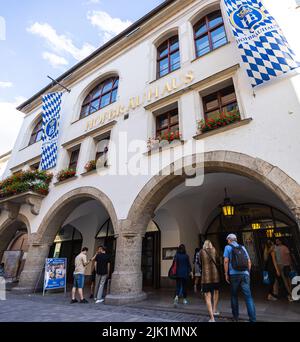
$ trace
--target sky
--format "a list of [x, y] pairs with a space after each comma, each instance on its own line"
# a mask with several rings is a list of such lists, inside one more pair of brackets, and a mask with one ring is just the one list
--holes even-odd
[[12, 149], [22, 122], [23, 115], [14, 108], [18, 105], [29, 98], [49, 83], [47, 76], [57, 77], [87, 56], [97, 48], [127, 27], [132, 23], [160, 4], [164, 0], [149, 0], [145, 1], [131, 0], [72, 0], [0, 0], [0, 156], [6, 152]]

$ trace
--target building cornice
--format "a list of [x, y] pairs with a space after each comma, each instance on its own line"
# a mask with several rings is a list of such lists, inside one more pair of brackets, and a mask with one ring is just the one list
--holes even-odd
[[[115, 58], [127, 49], [142, 39], [145, 39], [145, 35], [152, 31], [167, 20], [175, 15], [180, 11], [196, 0], [167, 0], [147, 14], [111, 40], [99, 48], [89, 56], [80, 62], [56, 79], [57, 82], [62, 83], [65, 87], [69, 88], [78, 80], [92, 71], [107, 63], [111, 58]], [[54, 92], [62, 89], [58, 86], [51, 83], [16, 108], [26, 114], [28, 114], [36, 108], [41, 105], [41, 96], [50, 90]]]
[[0, 155], [0, 160], [7, 158], [9, 158], [12, 153], [12, 151], [9, 151], [7, 152], [2, 155]]

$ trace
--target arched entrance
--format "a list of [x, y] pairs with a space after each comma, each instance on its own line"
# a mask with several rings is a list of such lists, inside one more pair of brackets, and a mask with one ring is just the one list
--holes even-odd
[[21, 274], [24, 268], [27, 256], [29, 245], [29, 235], [27, 222], [26, 218], [21, 216], [15, 220], [8, 220], [3, 226], [0, 233], [0, 260], [5, 266], [5, 273], [7, 282], [14, 284], [18, 282]]
[[53, 244], [50, 249], [49, 258], [67, 258], [67, 282], [71, 284], [73, 277], [73, 264], [74, 266], [76, 256], [79, 254], [82, 248], [83, 238], [81, 233], [76, 228], [69, 224], [61, 228], [61, 229], [56, 236]]
[[[121, 223], [120, 235], [118, 241], [116, 270], [113, 275], [112, 294], [108, 299], [112, 302], [119, 303], [125, 303], [132, 300], [140, 300], [146, 297], [142, 291], [143, 283], [141, 267], [142, 243], [148, 224], [152, 219], [156, 219], [157, 212], [168, 197], [177, 192], [177, 187], [184, 185], [186, 177], [175, 172], [167, 176], [160, 175], [153, 177], [138, 195], [129, 212], [128, 218]], [[260, 187], [260, 192], [256, 195], [268, 194], [271, 200], [284, 207], [291, 217], [299, 224], [300, 192], [300, 185], [278, 168], [260, 159], [234, 152], [226, 151], [217, 151], [204, 153], [204, 162], [197, 164], [196, 155], [190, 164], [198, 168], [204, 167], [205, 173], [205, 179], [210, 175], [226, 174], [235, 177], [241, 177], [246, 181], [252, 182], [249, 189], [255, 190], [255, 186]], [[188, 234], [184, 234], [184, 230], [180, 228], [178, 233], [179, 241], [188, 244], [189, 255], [193, 255], [193, 250], [197, 245], [202, 231], [212, 218], [208, 216], [217, 214], [212, 212], [224, 198], [224, 186], [215, 188], [212, 181], [209, 192], [201, 191], [201, 187], [195, 190], [203, 195], [201, 202], [193, 201], [194, 213], [200, 210], [198, 204], [202, 204], [202, 211], [205, 211], [206, 215], [199, 214], [201, 220], [201, 232], [192, 215], [177, 215], [177, 222], [179, 227], [187, 226], [192, 227]], [[247, 196], [247, 192], [243, 191], [243, 187], [236, 186], [238, 193], [246, 197], [246, 201], [252, 200], [251, 196]], [[187, 214], [192, 211], [187, 205], [185, 201], [182, 206]], [[165, 261], [165, 266], [162, 262], [162, 269], [167, 269], [168, 261]], [[238, 198], [239, 201], [245, 202], [245, 198]], [[185, 224], [183, 217], [189, 217]], [[160, 225], [161, 233], [165, 229]], [[174, 209], [170, 216], [175, 215]], [[185, 239], [189, 234], [192, 238]], [[176, 247], [175, 241], [174, 245], [168, 247]], [[174, 204], [175, 209], [179, 208]]]
[[224, 250], [226, 243], [226, 237], [229, 233], [233, 233], [237, 235], [238, 239], [247, 249], [251, 258], [252, 264], [253, 275], [256, 279], [258, 284], [262, 284], [262, 274], [265, 268], [266, 257], [265, 252], [266, 244], [268, 240], [275, 242], [278, 238], [289, 248], [293, 262], [296, 268], [299, 268], [300, 262], [300, 251], [299, 228], [293, 218], [282, 211], [269, 205], [258, 203], [243, 203], [235, 206], [235, 212], [234, 216], [227, 218], [221, 213], [215, 217], [209, 225], [206, 232], [202, 235], [202, 239], [210, 239], [221, 255]]
[[[35, 234], [34, 239], [29, 249], [27, 261], [26, 265], [20, 280], [20, 290], [32, 291], [34, 289], [41, 286], [41, 281], [38, 285], [38, 280], [42, 278], [41, 274], [45, 260], [49, 255], [57, 255], [62, 256], [69, 255], [68, 265], [70, 279], [74, 269], [74, 258], [76, 253], [79, 252], [79, 244], [89, 248], [89, 257], [93, 256], [98, 246], [98, 242], [95, 237], [100, 227], [109, 219], [112, 221], [111, 228], [115, 235], [118, 229], [116, 215], [112, 204], [105, 194], [95, 188], [87, 187], [83, 188], [79, 188], [68, 193], [55, 202], [44, 218], [37, 233]], [[86, 271], [89, 276], [92, 272], [91, 267]], [[66, 237], [68, 235], [72, 236]]]

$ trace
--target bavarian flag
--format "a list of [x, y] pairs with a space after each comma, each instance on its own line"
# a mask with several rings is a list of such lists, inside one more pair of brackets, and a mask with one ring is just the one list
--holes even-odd
[[57, 92], [55, 93], [51, 93], [43, 96], [43, 112], [42, 116], [43, 120], [43, 132], [42, 140], [43, 142], [42, 147], [41, 170], [48, 170], [56, 166], [58, 150], [58, 142], [59, 124], [62, 98], [63, 92]]
[[224, 0], [231, 27], [241, 53], [243, 62], [245, 63], [248, 75], [251, 80], [252, 88], [266, 82], [300, 66], [300, 63], [297, 62], [295, 56], [281, 30], [274, 18], [268, 12], [260, 0]]

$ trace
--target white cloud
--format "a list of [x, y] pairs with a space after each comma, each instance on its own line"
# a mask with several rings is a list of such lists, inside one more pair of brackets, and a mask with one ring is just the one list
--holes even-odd
[[92, 25], [100, 29], [100, 35], [102, 38], [104, 43], [105, 42], [109, 40], [124, 30], [129, 26], [133, 23], [132, 22], [128, 20], [123, 21], [119, 18], [114, 18], [110, 16], [107, 12], [92, 10], [94, 11], [89, 11], [87, 16]]
[[77, 60], [81, 60], [86, 57], [90, 54], [95, 50], [94, 46], [88, 43], [84, 43], [81, 48], [76, 47], [71, 39], [64, 35], [59, 35], [53, 27], [47, 23], [40, 23], [36, 22], [29, 27], [27, 31], [44, 39], [49, 46], [57, 53], [68, 53]]
[[13, 87], [13, 83], [11, 82], [6, 82], [0, 81], [0, 88], [9, 88]]
[[49, 62], [52, 67], [57, 68], [64, 66], [67, 66], [69, 63], [65, 58], [57, 55], [53, 53], [47, 52], [43, 52], [42, 57], [43, 55], [43, 59]]
[[17, 106], [26, 100], [26, 99], [22, 97], [18, 97], [12, 102], [4, 102], [0, 101], [0, 123], [1, 121], [0, 130], [0, 155], [4, 154], [13, 148], [16, 139], [20, 129], [23, 119], [24, 115], [20, 112], [16, 110]]

